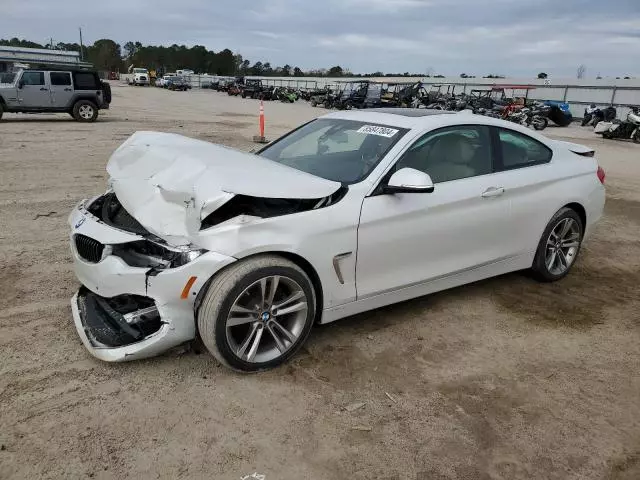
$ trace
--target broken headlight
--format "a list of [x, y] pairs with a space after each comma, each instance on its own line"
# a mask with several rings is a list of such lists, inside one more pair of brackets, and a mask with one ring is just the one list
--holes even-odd
[[207, 251], [203, 249], [195, 249], [193, 250], [183, 251], [173, 259], [171, 266], [173, 268], [177, 267], [182, 266], [196, 259]]
[[112, 255], [118, 256], [129, 265], [135, 267], [164, 269], [180, 267], [194, 260], [206, 252], [206, 250], [193, 248], [170, 248], [164, 245], [148, 240], [141, 240], [128, 243], [115, 245], [112, 246]]

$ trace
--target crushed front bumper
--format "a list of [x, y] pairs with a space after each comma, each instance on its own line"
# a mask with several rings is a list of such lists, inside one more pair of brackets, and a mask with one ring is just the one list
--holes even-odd
[[[95, 263], [85, 260], [78, 252], [75, 241], [75, 235], [83, 235], [106, 245], [121, 244], [139, 240], [140, 236], [108, 226], [86, 210], [82, 201], [69, 217], [71, 228], [71, 250], [75, 274], [83, 286], [71, 300], [72, 313], [77, 331], [83, 343], [92, 355], [104, 361], [117, 362], [151, 357], [195, 338], [194, 303], [198, 293], [212, 275], [236, 259], [209, 251], [183, 266], [158, 270], [130, 266], [122, 258], [106, 253]], [[183, 293], [187, 283], [191, 284], [185, 299]]]

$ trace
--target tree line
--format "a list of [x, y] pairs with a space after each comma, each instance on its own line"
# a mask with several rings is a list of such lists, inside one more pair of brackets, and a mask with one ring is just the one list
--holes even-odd
[[[77, 43], [57, 43], [41, 44], [32, 41], [15, 38], [0, 40], [0, 45], [20, 47], [64, 50], [81, 52], [83, 59], [103, 71], [126, 72], [130, 66], [144, 67], [164, 73], [187, 68], [199, 73], [228, 76], [245, 76], [342, 77], [384, 77], [382, 76], [444, 78], [444, 75], [433, 74], [433, 69], [429, 68], [427, 74], [406, 72], [396, 73], [378, 71], [364, 74], [354, 74], [347, 69], [340, 66], [303, 71], [300, 67], [287, 64], [283, 66], [272, 66], [270, 62], [257, 61], [253, 63], [228, 49], [215, 52], [201, 45], [190, 47], [183, 45], [160, 46], [144, 45], [140, 42], [128, 41], [123, 46], [110, 39], [100, 39], [89, 45], [81, 46]], [[579, 65], [576, 78], [583, 78], [587, 69], [584, 65]], [[490, 74], [482, 78], [502, 79], [504, 75]], [[548, 79], [548, 73], [541, 72], [536, 76], [540, 79]], [[473, 75], [461, 73], [460, 78], [477, 78]]]
[[[160, 46], [144, 45], [140, 42], [129, 41], [122, 46], [110, 39], [100, 39], [89, 45], [81, 46], [77, 43], [57, 43], [41, 44], [32, 41], [13, 38], [9, 39], [0, 39], [0, 45], [19, 47], [66, 50], [80, 52], [83, 59], [92, 64], [100, 71], [126, 72], [130, 66], [143, 67], [162, 73], [175, 71], [179, 69], [191, 69], [198, 73], [229, 76], [290, 76], [297, 77], [312, 76], [341, 77], [345, 76], [366, 77], [385, 76], [383, 72], [376, 72], [365, 74], [355, 74], [340, 66], [304, 71], [297, 66], [287, 64], [283, 66], [272, 66], [270, 62], [257, 61], [253, 63], [239, 54], [227, 49], [215, 52], [201, 45], [190, 47], [183, 45]], [[422, 73], [388, 73], [385, 75], [402, 76], [423, 76]]]

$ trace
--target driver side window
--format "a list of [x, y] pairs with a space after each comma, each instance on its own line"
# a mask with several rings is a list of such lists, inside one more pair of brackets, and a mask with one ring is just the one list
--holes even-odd
[[39, 86], [45, 84], [44, 77], [44, 72], [24, 71], [22, 77], [22, 84], [30, 86]]
[[478, 125], [464, 125], [444, 128], [428, 133], [415, 142], [397, 163], [395, 170], [408, 167], [427, 173], [434, 183], [439, 183], [491, 173], [493, 169], [490, 131], [489, 127]]

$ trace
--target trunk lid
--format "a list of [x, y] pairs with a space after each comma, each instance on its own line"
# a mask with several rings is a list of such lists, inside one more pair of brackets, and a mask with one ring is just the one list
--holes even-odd
[[595, 153], [595, 150], [589, 147], [582, 145], [574, 143], [564, 141], [556, 140], [557, 144], [569, 150], [574, 153], [582, 156], [593, 157]]
[[118, 148], [111, 157], [107, 165], [111, 186], [123, 207], [142, 225], [152, 233], [160, 237], [187, 238], [199, 230], [202, 219], [221, 206], [237, 194], [266, 198], [309, 199], [322, 198], [330, 195], [341, 187], [339, 183], [320, 178], [254, 155], [175, 134], [152, 132], [137, 132]]

